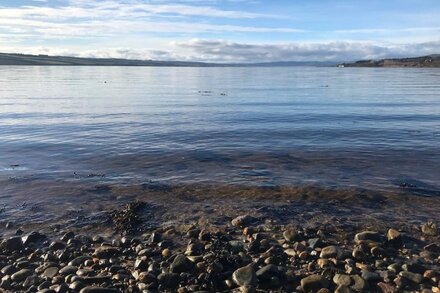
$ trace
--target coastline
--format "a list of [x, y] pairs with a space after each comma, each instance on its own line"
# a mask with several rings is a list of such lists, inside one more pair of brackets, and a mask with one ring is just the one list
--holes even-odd
[[344, 190], [313, 187], [254, 187], [206, 185], [169, 186], [154, 184], [136, 186], [113, 186], [110, 191], [120, 195], [114, 206], [105, 208], [90, 216], [91, 208], [63, 213], [66, 222], [62, 223], [21, 225], [8, 224], [10, 235], [3, 235], [0, 257], [3, 263], [1, 288], [15, 292], [33, 288], [45, 292], [85, 292], [232, 292], [266, 292], [272, 290], [279, 292], [382, 292], [409, 291], [438, 292], [440, 239], [436, 225], [440, 220], [437, 210], [440, 200], [436, 197], [422, 197], [408, 194], [402, 189], [385, 194], [361, 189]]

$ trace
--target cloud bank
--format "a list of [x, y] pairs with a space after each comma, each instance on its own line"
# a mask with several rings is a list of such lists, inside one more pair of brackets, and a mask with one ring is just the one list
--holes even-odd
[[[36, 54], [61, 55], [80, 57], [109, 58], [120, 58], [150, 60], [166, 60], [173, 61], [178, 60], [227, 63], [244, 63], [290, 61], [352, 61], [362, 59], [380, 59], [384, 58], [418, 56], [440, 53], [440, 40], [431, 42], [403, 44], [375, 44], [364, 42], [344, 42], [310, 43], [262, 44], [239, 43], [222, 40], [213, 40], [193, 39], [186, 41], [174, 42], [170, 43], [170, 49], [166, 50], [135, 49], [125, 48], [110, 48], [93, 50], [75, 51], [64, 48], [34, 47], [22, 49], [25, 53]], [[10, 48], [9, 52], [14, 52], [15, 48]]]

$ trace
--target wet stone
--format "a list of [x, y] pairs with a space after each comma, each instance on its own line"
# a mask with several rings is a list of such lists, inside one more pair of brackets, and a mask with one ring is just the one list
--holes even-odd
[[20, 282], [24, 280], [29, 276], [32, 275], [32, 271], [28, 269], [23, 269], [15, 273], [11, 276], [11, 280], [15, 282]]
[[59, 270], [59, 273], [63, 275], [66, 275], [75, 274], [78, 269], [76, 266], [66, 265], [68, 266], [66, 266]]
[[58, 274], [59, 269], [56, 267], [50, 267], [48, 268], [44, 271], [43, 276], [48, 278], [52, 278], [56, 275]]
[[0, 288], [7, 290], [10, 290], [11, 288], [11, 283], [10, 279], [2, 279], [0, 283]]
[[80, 281], [74, 281], [74, 282], [70, 284], [69, 288], [75, 291], [79, 291], [85, 287], [86, 287], [85, 284]]
[[12, 265], [8, 265], [4, 266], [1, 270], [1, 273], [5, 275], [9, 275], [13, 274], [16, 270], [14, 266]]
[[85, 261], [93, 259], [89, 256], [80, 256], [76, 258], [69, 262], [69, 265], [74, 266], [78, 266], [84, 263]]
[[39, 232], [33, 231], [27, 235], [23, 236], [22, 239], [23, 245], [27, 247], [28, 246], [32, 244], [34, 244], [44, 240], [47, 237]]
[[19, 251], [23, 249], [23, 245], [21, 237], [15, 236], [17, 237], [12, 237], [7, 239], [2, 242], [1, 247], [3, 247], [8, 251]]
[[49, 249], [54, 250], [61, 250], [65, 248], [66, 246], [66, 244], [64, 242], [60, 241], [54, 241], [49, 245]]

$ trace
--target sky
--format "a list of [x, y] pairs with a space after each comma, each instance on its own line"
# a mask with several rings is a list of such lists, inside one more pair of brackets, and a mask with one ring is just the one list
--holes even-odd
[[182, 0], [178, 1], [158, 0], [0, 0], [0, 52], [77, 56], [82, 57], [112, 57], [116, 58], [220, 62], [322, 61], [349, 61], [361, 59], [379, 59], [383, 58], [417, 56], [440, 53], [440, 0]]

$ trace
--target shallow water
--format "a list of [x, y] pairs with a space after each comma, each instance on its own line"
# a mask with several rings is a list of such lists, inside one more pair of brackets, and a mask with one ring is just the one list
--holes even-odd
[[398, 188], [400, 183], [407, 183], [425, 195], [437, 195], [440, 187], [440, 69], [315, 68], [307, 67], [275, 68], [208, 68], [88, 67], [4, 67], [0, 69], [0, 182], [2, 203], [9, 206], [20, 204], [23, 199], [40, 204], [51, 204], [55, 198], [64, 203], [77, 203], [78, 198], [69, 198], [68, 188], [60, 189], [63, 184], [79, 187], [97, 184], [121, 184], [128, 185], [152, 182], [167, 184], [231, 184], [269, 187], [284, 186], [316, 186], [336, 188], [357, 187], [383, 191]]

